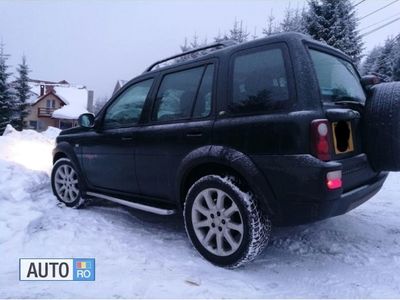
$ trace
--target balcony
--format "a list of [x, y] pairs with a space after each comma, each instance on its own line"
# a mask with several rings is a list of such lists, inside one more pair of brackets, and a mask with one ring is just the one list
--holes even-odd
[[38, 109], [38, 117], [51, 117], [53, 112], [57, 109], [56, 108], [40, 107]]

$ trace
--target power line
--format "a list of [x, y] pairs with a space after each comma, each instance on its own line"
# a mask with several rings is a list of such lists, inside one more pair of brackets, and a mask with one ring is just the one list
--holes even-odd
[[362, 0], [360, 1], [353, 6], [354, 7], [355, 7], [366, 1], [367, 0]]
[[374, 14], [379, 11], [380, 11], [385, 8], [399, 1], [400, 1], [400, 0], [395, 0], [386, 5], [366, 15], [360, 18], [359, 20], [361, 20], [369, 16]]
[[387, 26], [399, 20], [400, 20], [400, 17], [397, 18], [378, 27], [365, 33], [360, 36], [363, 37], [364, 37], [370, 34]]
[[358, 30], [361, 31], [362, 31], [372, 27], [376, 25], [380, 24], [384, 22], [386, 22], [391, 19], [400, 15], [400, 13], [398, 13], [396, 14], [391, 16], [387, 18], [385, 18], [385, 19], [372, 24], [362, 28], [363, 29]]

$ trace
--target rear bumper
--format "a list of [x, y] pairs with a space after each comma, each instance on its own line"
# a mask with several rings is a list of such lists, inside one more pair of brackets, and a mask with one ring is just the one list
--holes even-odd
[[[260, 156], [252, 156], [253, 160], [263, 173], [273, 190], [276, 213], [272, 216], [274, 224], [283, 225], [294, 225], [308, 223], [343, 214], [360, 205], [376, 194], [382, 186], [387, 176], [386, 172], [377, 173], [372, 170], [365, 154], [361, 154], [350, 158], [338, 161], [323, 162], [310, 155]], [[335, 190], [329, 190], [326, 185], [326, 173], [334, 170], [342, 170], [343, 187]]]
[[283, 220], [282, 225], [297, 225], [316, 221], [344, 214], [362, 204], [374, 196], [381, 188], [389, 173], [381, 173], [366, 184], [342, 194], [339, 198], [333, 200], [320, 202], [286, 202], [282, 208], [283, 210]]

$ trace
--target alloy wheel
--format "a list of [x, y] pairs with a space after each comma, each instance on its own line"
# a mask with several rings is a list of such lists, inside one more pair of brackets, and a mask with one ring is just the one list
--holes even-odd
[[71, 203], [75, 201], [79, 196], [78, 178], [77, 174], [73, 168], [70, 165], [64, 164], [57, 169], [55, 175], [54, 180], [56, 191], [58, 195], [63, 201], [67, 203]]
[[198, 194], [194, 201], [191, 213], [192, 217], [192, 224], [197, 238], [204, 248], [215, 255], [222, 256], [228, 256], [235, 252], [240, 246], [243, 239], [244, 228], [243, 221], [239, 208], [234, 201], [230, 198], [228, 194], [221, 190], [216, 188], [210, 188], [202, 191]]

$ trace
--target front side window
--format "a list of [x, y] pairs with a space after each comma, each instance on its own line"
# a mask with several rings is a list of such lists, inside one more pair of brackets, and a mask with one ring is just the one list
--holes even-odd
[[282, 50], [278, 49], [273, 49], [259, 50], [255, 52], [243, 54], [234, 57], [233, 66], [232, 93], [231, 110], [238, 112], [247, 112], [264, 111], [284, 101], [289, 100], [289, 92], [286, 72]]
[[364, 102], [366, 98], [356, 71], [354, 67], [350, 62], [330, 54], [315, 50], [309, 49], [319, 84], [321, 93], [323, 100], [335, 102], [340, 101], [351, 101]]
[[108, 127], [113, 127], [124, 126], [134, 124], [138, 122], [146, 99], [152, 85], [154, 79], [150, 79], [133, 85], [128, 88], [107, 108], [104, 119], [104, 125]]
[[158, 121], [164, 121], [185, 119], [190, 117], [198, 88], [204, 71], [204, 66], [165, 75], [163, 79], [156, 97], [155, 109], [153, 115], [153, 120]]

